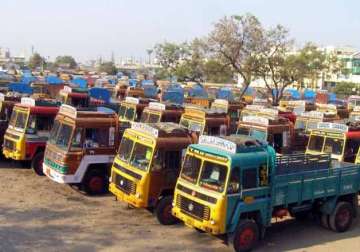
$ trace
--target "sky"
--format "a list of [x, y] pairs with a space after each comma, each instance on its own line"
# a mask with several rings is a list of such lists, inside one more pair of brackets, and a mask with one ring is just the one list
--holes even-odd
[[311, 41], [321, 46], [352, 46], [360, 49], [360, 0], [304, 0], [298, 1], [288, 0], [149, 0], [12, 0], [0, 0], [0, 47], [9, 48], [14, 55], [24, 52], [28, 55], [31, 51], [31, 46], [42, 55], [53, 59], [59, 55], [73, 55], [79, 62], [97, 58], [110, 59], [112, 51], [117, 59], [124, 57], [146, 57], [146, 49], [151, 48], [157, 43], [166, 41], [173, 42], [189, 41], [196, 37], [206, 36], [211, 30], [215, 22], [225, 16], [236, 15], [250, 13], [258, 17], [265, 27], [269, 27], [281, 24], [290, 30], [291, 37], [295, 39], [298, 45]]

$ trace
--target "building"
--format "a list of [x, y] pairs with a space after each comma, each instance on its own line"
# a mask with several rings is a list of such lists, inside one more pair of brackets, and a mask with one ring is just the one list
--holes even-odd
[[11, 56], [10, 51], [9, 49], [1, 48], [0, 46], [0, 66], [2, 66], [6, 68], [9, 68], [13, 66], [15, 67], [24, 65], [25, 63], [25, 56], [21, 55], [17, 56]]

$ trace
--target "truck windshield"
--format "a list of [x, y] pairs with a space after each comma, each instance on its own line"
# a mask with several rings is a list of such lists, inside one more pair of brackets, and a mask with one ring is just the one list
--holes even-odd
[[226, 166], [215, 163], [210, 162], [208, 161], [204, 161], [199, 183], [204, 188], [219, 192], [223, 192], [225, 187], [225, 183], [227, 174], [227, 168]]
[[125, 118], [130, 121], [133, 121], [134, 120], [135, 110], [133, 107], [129, 107], [129, 109], [128, 107], [125, 114]]
[[130, 157], [132, 149], [133, 149], [134, 142], [130, 139], [126, 137], [123, 137], [120, 144], [118, 154], [119, 158], [124, 161], [128, 161]]
[[197, 181], [201, 165], [201, 160], [198, 158], [190, 155], [186, 155], [181, 173], [181, 178], [182, 178], [190, 182], [195, 183]]
[[9, 124], [14, 127], [21, 129], [24, 129], [26, 127], [26, 123], [28, 115], [26, 112], [25, 112], [14, 110], [12, 113]]
[[198, 132], [202, 133], [204, 129], [205, 125], [203, 123], [196, 121], [191, 120], [184, 118], [182, 118], [180, 122], [180, 125], [185, 127], [189, 129], [191, 131]]
[[141, 116], [140, 121], [140, 122], [144, 123], [148, 122], [149, 117], [149, 113], [144, 111]]
[[121, 105], [119, 111], [119, 115], [120, 117], [124, 117], [126, 111], [126, 107], [123, 105]]
[[297, 130], [304, 130], [306, 126], [306, 124], [305, 120], [297, 119], [296, 120], [295, 127], [293, 127]]
[[50, 143], [55, 144], [59, 147], [67, 150], [69, 146], [69, 144], [73, 130], [73, 126], [59, 122], [60, 121], [55, 121], [54, 125], [50, 133], [50, 140], [49, 138]]
[[135, 167], [145, 171], [148, 169], [152, 154], [153, 150], [151, 147], [144, 145], [138, 142], [136, 142], [134, 147], [133, 150], [130, 160], [130, 164]]
[[266, 131], [255, 128], [241, 127], [239, 127], [237, 131], [237, 134], [240, 135], [244, 135], [253, 137], [259, 140], [265, 140], [267, 139], [267, 135]]
[[309, 131], [313, 129], [316, 129], [318, 124], [318, 121], [309, 121], [307, 125], [307, 126], [306, 130]]
[[341, 155], [343, 150], [344, 142], [344, 140], [343, 139], [331, 138], [328, 137], [325, 139], [324, 150], [323, 152], [326, 153], [338, 155]]
[[322, 150], [323, 145], [324, 141], [324, 137], [323, 136], [311, 135], [309, 141], [308, 148], [309, 150], [321, 152]]

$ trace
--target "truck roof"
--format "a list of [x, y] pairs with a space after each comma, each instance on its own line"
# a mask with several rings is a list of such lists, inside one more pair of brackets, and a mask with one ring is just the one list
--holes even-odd
[[113, 115], [117, 115], [115, 111], [109, 108], [105, 107], [96, 107], [80, 108], [76, 108], [69, 105], [64, 105], [64, 104], [60, 107], [59, 114], [70, 117], [74, 119], [79, 118], [85, 118], [83, 119], [92, 118], [110, 118], [115, 116]]
[[149, 124], [139, 123], [135, 123], [137, 122], [133, 123], [132, 124], [131, 130], [140, 131], [146, 134], [152, 135], [153, 136], [157, 138], [182, 137], [189, 137], [191, 133], [186, 128], [181, 126], [178, 124], [171, 122], [147, 123]]
[[236, 158], [237, 154], [244, 153], [264, 152], [268, 145], [267, 143], [258, 140], [252, 137], [240, 135], [233, 135], [221, 137], [208, 136], [202, 135], [199, 139], [199, 144], [192, 144], [191, 147], [211, 154], [216, 155], [224, 156], [230, 158]]

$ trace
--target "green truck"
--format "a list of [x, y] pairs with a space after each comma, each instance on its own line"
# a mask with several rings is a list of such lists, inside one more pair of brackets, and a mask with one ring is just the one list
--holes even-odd
[[272, 218], [281, 218], [289, 215], [297, 218], [303, 217], [310, 213], [318, 219], [322, 225], [336, 232], [343, 232], [349, 229], [357, 213], [360, 176], [360, 166], [332, 160], [328, 154], [315, 155], [305, 154], [298, 154], [278, 156], [270, 145], [247, 136], [232, 136], [222, 137], [200, 136], [198, 144], [192, 144], [187, 149], [181, 172], [178, 179], [174, 195], [172, 214], [181, 220], [188, 226], [216, 235], [226, 234], [236, 251], [248, 251], [255, 247], [259, 240], [264, 237], [266, 228], [270, 226]]

